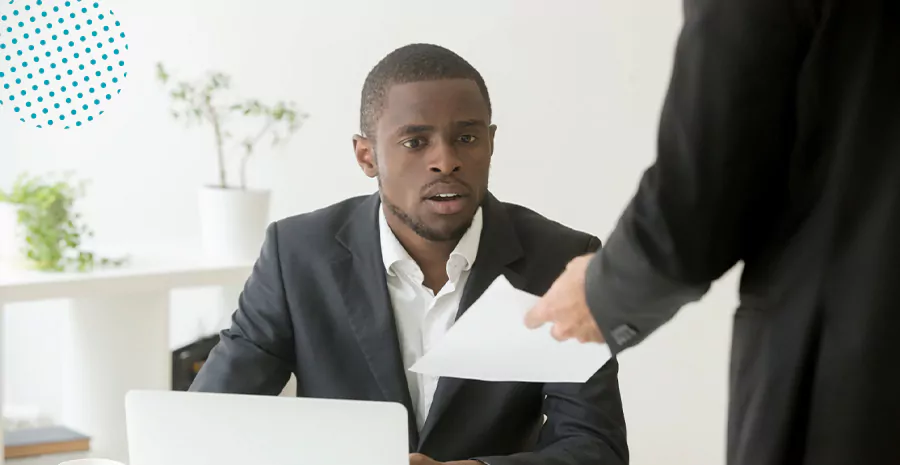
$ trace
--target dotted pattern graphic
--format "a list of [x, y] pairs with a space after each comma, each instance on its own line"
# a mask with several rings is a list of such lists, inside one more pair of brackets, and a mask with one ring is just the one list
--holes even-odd
[[13, 112], [20, 121], [41, 128], [63, 128], [78, 127], [93, 121], [104, 113], [105, 106], [120, 93], [123, 80], [127, 77], [126, 64], [127, 45], [125, 32], [111, 10], [103, 10], [99, 2], [94, 0], [11, 0], [0, 0], [0, 77], [0, 110]]

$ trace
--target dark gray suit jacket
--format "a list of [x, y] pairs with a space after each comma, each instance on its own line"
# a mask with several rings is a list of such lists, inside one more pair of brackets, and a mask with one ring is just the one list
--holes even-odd
[[[490, 383], [442, 377], [421, 435], [417, 429], [405, 376], [381, 255], [377, 216], [380, 201], [377, 195], [351, 199], [318, 211], [281, 220], [270, 225], [260, 257], [244, 289], [230, 329], [225, 330], [190, 390], [197, 391], [260, 394], [279, 394], [292, 372], [297, 376], [297, 396], [401, 402], [409, 410], [409, 451], [422, 453], [440, 461], [479, 458], [493, 465], [565, 464], [569, 465], [624, 464], [628, 462], [625, 425], [617, 379], [618, 364], [613, 358], [585, 384]], [[517, 288], [539, 295], [544, 293], [571, 259], [601, 246], [597, 238], [565, 227], [522, 207], [506, 204], [488, 196], [483, 207], [484, 226], [478, 255], [462, 297], [459, 314], [463, 313], [501, 273]], [[549, 418], [542, 428], [542, 413]]]
[[658, 156], [603, 250], [589, 268], [588, 293], [591, 308], [615, 353], [637, 344], [672, 317], [682, 304], [702, 297], [712, 281], [742, 261], [741, 302], [734, 319], [727, 460], [730, 465], [805, 465], [900, 464], [900, 166], [900, 3], [896, 0], [685, 0], [685, 24], [677, 47], [671, 84], [661, 117]]

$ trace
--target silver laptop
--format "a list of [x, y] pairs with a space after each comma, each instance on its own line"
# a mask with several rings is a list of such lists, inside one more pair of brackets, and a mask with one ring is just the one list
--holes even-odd
[[164, 391], [130, 391], [126, 397], [126, 418], [130, 465], [347, 465], [364, 463], [368, 465], [407, 465], [409, 461], [407, 412], [403, 405], [395, 403]]

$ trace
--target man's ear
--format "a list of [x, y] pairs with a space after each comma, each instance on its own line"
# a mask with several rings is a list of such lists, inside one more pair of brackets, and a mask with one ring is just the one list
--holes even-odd
[[493, 155], [494, 149], [494, 143], [497, 126], [493, 124], [489, 126], [489, 135], [491, 147], [491, 155]]
[[377, 177], [378, 173], [377, 162], [375, 158], [375, 154], [374, 147], [371, 140], [361, 135], [353, 135], [353, 146], [357, 161], [364, 173], [370, 178]]

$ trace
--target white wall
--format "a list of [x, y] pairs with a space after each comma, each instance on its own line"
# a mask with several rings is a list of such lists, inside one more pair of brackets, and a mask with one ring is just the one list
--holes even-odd
[[[258, 157], [252, 165], [251, 184], [274, 189], [274, 218], [304, 212], [376, 187], [357, 170], [349, 138], [356, 131], [359, 91], [366, 72], [389, 50], [411, 42], [434, 42], [458, 51], [482, 72], [491, 92], [499, 129], [491, 183], [493, 192], [503, 199], [527, 205], [559, 221], [606, 237], [654, 154], [657, 115], [667, 82], [674, 42], [681, 19], [680, 2], [657, 0], [491, 0], [423, 1], [153, 0], [107, 1], [130, 33], [129, 83], [101, 119], [79, 130], [51, 132], [23, 127], [8, 114], [0, 114], [0, 185], [7, 186], [18, 172], [73, 169], [94, 182], [83, 208], [101, 243], [124, 245], [136, 251], [162, 247], [196, 248], [198, 237], [194, 198], [197, 185], [215, 180], [210, 131], [188, 131], [167, 118], [167, 101], [153, 77], [153, 62], [163, 59], [175, 72], [193, 74], [214, 68], [233, 74], [236, 90], [261, 99], [291, 98], [313, 116], [287, 150]], [[734, 279], [721, 283], [703, 302], [688, 309], [670, 326], [621, 358], [621, 379], [634, 464], [723, 464], [727, 359]], [[6, 392], [10, 403], [34, 403], [58, 413], [59, 381], [54, 368], [61, 338], [63, 303], [19, 305], [6, 315]], [[198, 321], [215, 300], [210, 292], [184, 292], [174, 297], [173, 345], [195, 336], [200, 326], [210, 328], [216, 318]]]

